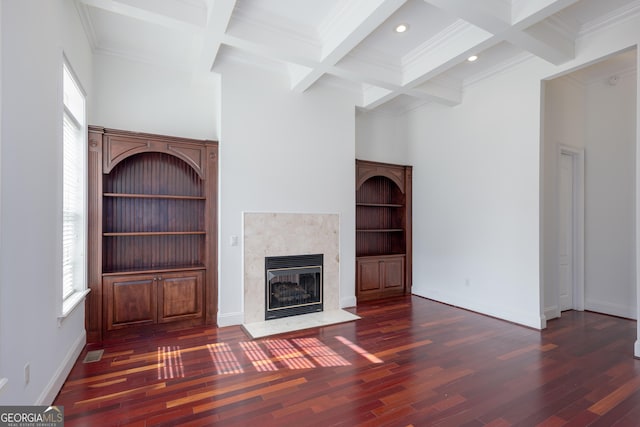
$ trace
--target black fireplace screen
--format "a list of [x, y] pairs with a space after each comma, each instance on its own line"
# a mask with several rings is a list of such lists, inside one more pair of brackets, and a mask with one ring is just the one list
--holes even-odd
[[265, 316], [266, 320], [321, 311], [323, 310], [323, 284], [322, 279], [323, 257], [322, 253], [313, 255], [305, 255], [274, 257], [265, 257], [266, 285], [266, 305]]

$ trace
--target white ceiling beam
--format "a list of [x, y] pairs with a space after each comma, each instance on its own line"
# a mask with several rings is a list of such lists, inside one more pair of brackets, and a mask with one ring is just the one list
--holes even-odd
[[370, 70], [366, 72], [356, 71], [346, 68], [335, 66], [326, 66], [319, 62], [291, 52], [290, 50], [251, 41], [227, 34], [222, 35], [221, 44], [229, 46], [255, 56], [269, 60], [280, 62], [286, 65], [290, 78], [295, 79], [308, 74], [313, 70], [323, 69], [323, 74], [329, 74], [345, 80], [357, 83], [363, 83], [383, 89], [388, 92], [401, 91], [403, 87], [397, 82], [392, 82], [388, 78]]
[[390, 90], [376, 86], [369, 86], [363, 90], [362, 102], [360, 107], [369, 109], [374, 108], [369, 106], [374, 105], [379, 102], [380, 103], [376, 105], [381, 105], [391, 99], [397, 96], [397, 94]]
[[320, 66], [319, 62], [308, 58], [297, 53], [293, 53], [288, 49], [256, 42], [227, 34], [223, 34], [220, 39], [220, 43], [246, 52], [262, 58], [278, 61], [292, 66], [297, 69], [293, 73], [294, 76], [305, 71], [303, 67], [310, 69], [314, 69]]
[[527, 28], [539, 23], [545, 19], [579, 0], [515, 0], [513, 6], [501, 0], [425, 0], [426, 2], [458, 16], [462, 19], [491, 33], [498, 38], [509, 42], [551, 63], [558, 65], [574, 58], [574, 48], [572, 40], [567, 40], [565, 36], [546, 24], [543, 31], [527, 30]]
[[125, 16], [156, 25], [175, 30], [184, 31], [194, 33], [198, 33], [202, 31], [202, 27], [192, 23], [172, 17], [172, 16], [150, 11], [150, 10], [130, 5], [118, 0], [80, 0], [82, 4], [113, 13]]
[[363, 102], [360, 107], [371, 110], [376, 108], [393, 99], [400, 95], [407, 95], [425, 101], [434, 102], [450, 106], [455, 106], [460, 104], [462, 100], [462, 90], [444, 87], [435, 83], [427, 82], [419, 88], [407, 89], [399, 88], [395, 91], [391, 91], [383, 88], [373, 86], [367, 89], [363, 94]]
[[301, 93], [305, 91], [315, 83], [326, 73], [327, 69], [323, 64], [319, 64], [318, 67], [308, 69], [306, 73], [299, 73], [295, 76], [291, 76], [291, 90], [295, 92]]
[[211, 71], [216, 60], [234, 9], [237, 0], [207, 0], [208, 7], [207, 22], [202, 40], [202, 45], [200, 63], [200, 67], [207, 71]]
[[[358, 106], [367, 109], [373, 109], [391, 100], [400, 95], [408, 95], [412, 97], [428, 101], [440, 103], [449, 106], [459, 105], [462, 100], [462, 85], [458, 82], [449, 82], [446, 84], [434, 80], [426, 82], [419, 86], [410, 88], [391, 84], [383, 81], [375, 81], [365, 78], [367, 85], [363, 90], [362, 104]], [[340, 78], [347, 78], [352, 77], [354, 81], [362, 82], [363, 78], [353, 78], [356, 76], [347, 76], [341, 73]]]
[[575, 54], [575, 45], [573, 40], [569, 39], [563, 34], [546, 22], [543, 21], [523, 31], [515, 31], [506, 37], [509, 42], [555, 65], [559, 65], [574, 58]]
[[372, 0], [362, 1], [352, 0], [355, 7], [350, 8], [348, 15], [344, 13], [337, 17], [334, 24], [325, 29], [327, 36], [322, 42], [322, 59], [325, 60], [333, 61], [332, 65], [339, 61], [384, 22], [394, 13], [408, 1], [406, 0]]
[[[403, 58], [404, 72], [401, 84], [394, 84], [387, 81], [373, 80], [369, 74], [359, 73], [353, 77], [374, 86], [385, 89], [387, 91], [376, 90], [363, 97], [363, 108], [373, 109], [400, 95], [404, 94], [425, 100], [441, 103], [450, 106], [460, 104], [462, 97], [462, 89], [449, 91], [426, 82], [463, 61], [471, 54], [500, 42], [492, 34], [462, 21], [458, 22], [442, 32], [436, 43], [432, 41], [418, 48]], [[335, 66], [331, 73], [346, 79], [350, 78], [344, 71]], [[416, 87], [422, 85], [421, 89]]]
[[580, 0], [514, 0], [512, 7], [512, 20], [513, 28], [505, 34], [505, 39], [517, 46], [551, 63], [558, 65], [575, 58], [575, 42], [549, 24], [545, 20], [560, 11], [578, 2]]
[[386, 76], [382, 76], [374, 70], [372, 69], [370, 73], [362, 72], [336, 66], [327, 68], [327, 73], [345, 80], [358, 83], [362, 83], [383, 88], [392, 91], [398, 91], [402, 90], [402, 86], [398, 83], [391, 80]]
[[292, 90], [299, 92], [304, 92], [327, 72], [327, 68], [335, 65], [402, 6], [408, 0], [370, 0], [365, 2], [357, 1], [352, 1], [353, 7], [349, 8], [346, 14], [343, 9], [339, 16], [334, 18], [334, 24], [329, 26], [327, 33], [328, 37], [323, 42], [320, 66], [312, 69], [306, 75], [300, 75], [292, 81]]
[[359, 106], [367, 109], [371, 109], [383, 104], [388, 101], [403, 93], [403, 88], [399, 85], [377, 77], [373, 74], [366, 74], [335, 66], [328, 68], [327, 73], [342, 79], [358, 83], [365, 83], [362, 95], [362, 102]]
[[360, 106], [368, 110], [372, 110], [390, 101], [403, 93], [396, 91], [386, 92], [378, 90], [379, 91], [369, 91], [363, 98], [363, 105]]
[[430, 44], [418, 48], [418, 51], [410, 54], [411, 60], [405, 64], [403, 73], [402, 86], [412, 88], [442, 73], [466, 60], [470, 56], [501, 42], [491, 34], [473, 25], [465, 24], [448, 33], [444, 40], [434, 46]]
[[511, 5], [503, 0], [424, 0], [428, 3], [454, 15], [493, 34], [497, 34], [508, 29], [511, 24]]
[[562, 10], [576, 3], [581, 0], [512, 0], [512, 10], [511, 23], [518, 28], [523, 29], [541, 21]]

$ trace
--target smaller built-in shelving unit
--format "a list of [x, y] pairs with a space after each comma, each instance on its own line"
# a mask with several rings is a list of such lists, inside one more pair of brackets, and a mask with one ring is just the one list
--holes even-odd
[[356, 296], [359, 301], [409, 294], [411, 286], [411, 166], [406, 166], [359, 160], [356, 160]]

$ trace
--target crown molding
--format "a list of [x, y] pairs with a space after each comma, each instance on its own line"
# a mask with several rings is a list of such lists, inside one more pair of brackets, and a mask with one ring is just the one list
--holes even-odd
[[504, 72], [518, 65], [536, 57], [536, 56], [528, 52], [524, 52], [499, 63], [494, 66], [487, 69], [468, 78], [463, 81], [463, 90], [482, 81]]
[[418, 62], [421, 61], [423, 57], [427, 55], [434, 49], [445, 44], [452, 38], [464, 32], [473, 26], [467, 22], [461, 19], [459, 19], [441, 31], [406, 54], [401, 59], [401, 65], [403, 69], [410, 68]]
[[179, 2], [194, 8], [202, 9], [202, 11], [206, 12], [208, 7], [208, 0], [173, 0]]
[[297, 24], [292, 21], [270, 13], [264, 9], [261, 18], [257, 18], [254, 16], [250, 16], [245, 7], [241, 6], [245, 3], [237, 2], [232, 16], [230, 25], [235, 22], [237, 24], [245, 25], [249, 27], [257, 27], [280, 38], [291, 39], [313, 47], [320, 53], [322, 44], [315, 33], [309, 32], [305, 26]]
[[622, 22], [640, 15], [640, 0], [636, 0], [615, 10], [601, 16], [591, 21], [584, 23], [580, 28], [578, 34], [578, 38], [581, 38], [591, 34], [611, 27]]
[[578, 37], [579, 29], [575, 26], [573, 26], [565, 20], [561, 18], [556, 15], [552, 15], [542, 22], [543, 22], [557, 32], [563, 37], [569, 40], [574, 40]]
[[87, 6], [79, 0], [75, 0], [74, 3], [80, 19], [83, 29], [88, 40], [90, 46], [93, 52], [97, 51], [98, 45], [98, 40], [96, 32]]
[[352, 51], [345, 56], [355, 62], [369, 66], [373, 66], [399, 75], [403, 72], [401, 65], [398, 63], [394, 63], [388, 60], [390, 56], [374, 48], [367, 48], [365, 53], [357, 50], [358, 49]]
[[394, 101], [392, 100], [374, 109], [364, 111], [377, 115], [381, 115], [389, 117], [400, 117], [412, 111], [420, 108], [428, 104], [436, 103], [433, 101], [408, 96], [414, 100], [407, 102], [400, 101], [397, 105], [389, 104]]
[[317, 29], [317, 34], [318, 38], [321, 43], [327, 39], [329, 34], [330, 34], [344, 22], [352, 18], [362, 4], [367, 2], [369, 0], [350, 0], [346, 1], [340, 2], [332, 9], [327, 18], [321, 22]]
[[108, 56], [131, 62], [142, 64], [155, 67], [159, 67], [163, 69], [168, 69], [181, 72], [192, 73], [193, 69], [193, 61], [182, 61], [162, 60], [157, 57], [157, 55], [146, 55], [140, 52], [127, 51], [102, 47], [98, 47], [94, 50], [93, 55]]
[[323, 87], [335, 89], [345, 92], [350, 93], [358, 97], [361, 97], [363, 92], [363, 83], [354, 82], [334, 76], [330, 74], [326, 74], [315, 83], [320, 87]]
[[274, 59], [268, 59], [265, 57], [260, 57], [246, 51], [229, 46], [223, 46], [219, 55], [219, 58], [213, 68], [214, 71], [224, 67], [225, 63], [238, 64], [244, 65], [262, 70], [280, 76], [285, 80], [290, 80], [289, 74], [288, 63]]
[[[431, 83], [446, 89], [453, 90], [461, 91], [463, 86], [462, 82], [458, 79], [449, 76], [443, 73], [430, 79], [423, 83]], [[414, 89], [419, 89], [421, 85], [417, 85]]]

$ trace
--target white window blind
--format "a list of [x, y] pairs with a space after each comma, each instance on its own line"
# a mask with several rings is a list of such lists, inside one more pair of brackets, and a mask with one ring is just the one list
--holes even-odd
[[[85, 142], [85, 98], [68, 66], [64, 63], [63, 78], [64, 110], [63, 117], [63, 185], [62, 238], [62, 301], [68, 301], [73, 295], [86, 289], [86, 263], [85, 259], [86, 245], [86, 214], [85, 187], [86, 177]], [[65, 307], [63, 302], [63, 312], [67, 311]]]

